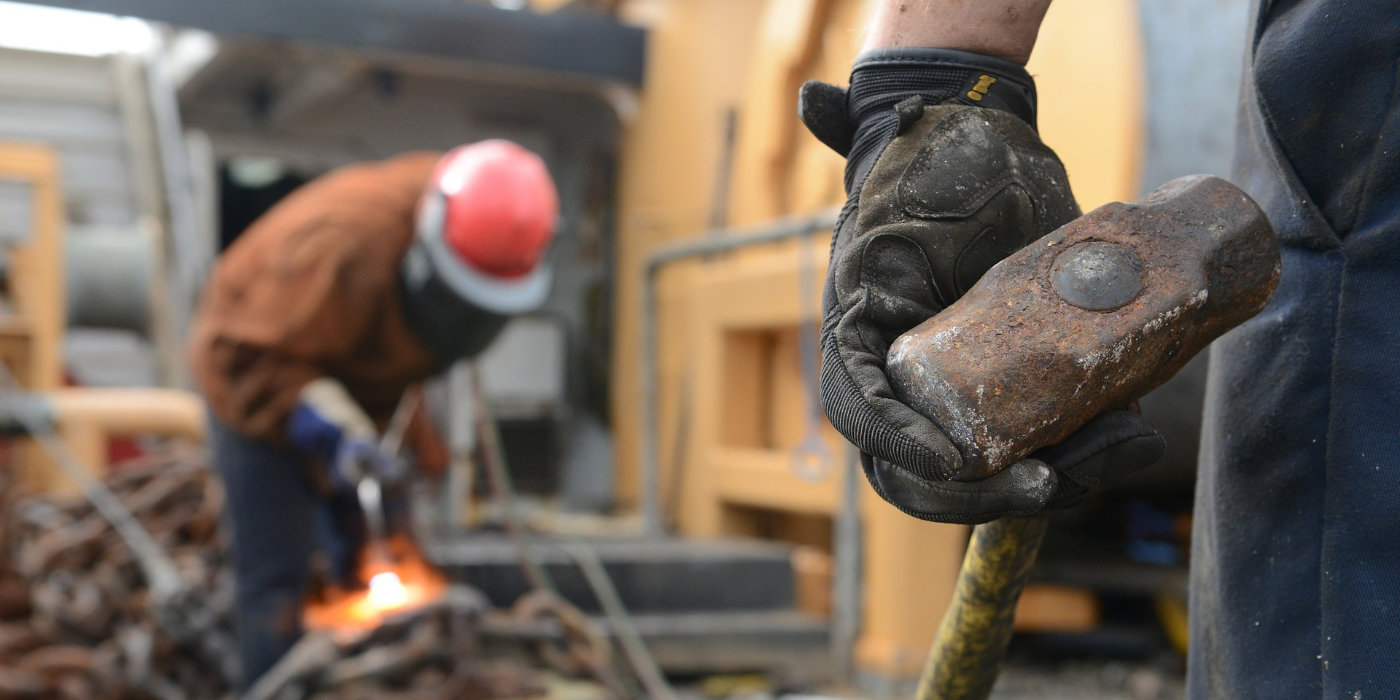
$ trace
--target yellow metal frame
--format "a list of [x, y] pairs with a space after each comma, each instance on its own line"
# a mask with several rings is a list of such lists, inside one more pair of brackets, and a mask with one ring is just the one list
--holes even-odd
[[[0, 143], [0, 180], [16, 181], [28, 187], [32, 197], [32, 228], [24, 242], [7, 249], [10, 270], [6, 301], [8, 308], [0, 312], [0, 354], [22, 386], [32, 391], [45, 391], [57, 388], [62, 384], [62, 345], [66, 319], [65, 288], [62, 239], [64, 223], [58, 160], [51, 148], [31, 144]], [[65, 483], [37, 445], [24, 441], [16, 454], [22, 482], [44, 491], [64, 489]]]
[[0, 179], [19, 182], [29, 187], [32, 197], [33, 228], [24, 242], [7, 250], [10, 260], [9, 309], [0, 313], [0, 330], [6, 349], [4, 356], [22, 384], [33, 390], [53, 389], [61, 384], [62, 339], [66, 322], [65, 291], [63, 268], [63, 210], [57, 157], [51, 149], [37, 145], [0, 143]]
[[[203, 402], [189, 392], [155, 389], [96, 389], [62, 388], [63, 339], [66, 325], [65, 276], [63, 249], [64, 220], [58, 159], [52, 149], [36, 145], [0, 143], [0, 180], [18, 181], [28, 186], [32, 196], [32, 230], [22, 243], [9, 249], [10, 281], [4, 309], [0, 311], [0, 354], [23, 387], [48, 401], [59, 436], [83, 465], [96, 474], [105, 469], [108, 438], [152, 433], [201, 441], [205, 427]], [[40, 492], [71, 493], [77, 489], [35, 443], [23, 442], [17, 456], [23, 482]]]
[[[638, 396], [639, 304], [642, 263], [654, 246], [703, 233], [714, 201], [726, 198], [729, 226], [758, 226], [777, 217], [840, 205], [843, 160], [805, 134], [793, 113], [797, 85], [811, 77], [843, 85], [862, 38], [868, 0], [631, 0], [623, 5], [626, 17], [651, 28], [647, 84], [626, 137], [621, 175], [614, 380], [617, 495], [624, 504], [637, 502], [640, 426], [633, 399]], [[659, 442], [662, 468], [682, 465], [678, 485], [663, 471], [662, 493], [676, 494], [679, 528], [687, 534], [776, 536], [810, 544], [812, 519], [830, 517], [839, 501], [836, 477], [812, 484], [793, 475], [788, 448], [801, 437], [803, 404], [794, 328], [817, 304], [800, 304], [796, 243], [670, 266], [658, 279]], [[1062, 156], [1082, 207], [1136, 197], [1145, 130], [1141, 38], [1133, 3], [1087, 0], [1052, 4], [1028, 68], [1039, 84], [1041, 136]], [[895, 676], [915, 676], [950, 596], [966, 541], [967, 528], [923, 523], [894, 510], [862, 485], [864, 611], [856, 658], [863, 670]], [[1092, 594], [1082, 590], [1028, 588], [1017, 611], [1018, 627], [1068, 629], [1092, 624], [1097, 615]], [[711, 191], [721, 159], [724, 113], [739, 112], [729, 192]], [[812, 275], [825, 274], [826, 241], [814, 241]], [[833, 452], [841, 454], [841, 442], [825, 427]], [[772, 526], [785, 516], [803, 527]]]
[[[798, 294], [800, 274], [825, 277], [827, 238], [771, 247], [703, 265], [692, 274], [690, 296], [706, 301], [691, 308], [688, 325], [692, 378], [690, 432], [678, 522], [682, 533], [694, 536], [760, 536], [752, 510], [834, 517], [840, 505], [840, 464], [819, 481], [800, 480], [793, 471], [792, 449], [803, 436], [805, 406], [794, 329], [817, 312], [817, 299], [804, 304]], [[925, 523], [891, 508], [862, 484], [860, 502], [863, 525], [863, 625], [855, 656], [864, 669], [905, 677], [918, 672], [928, 642], [950, 598], [967, 539], [966, 527]], [[844, 455], [842, 439], [823, 421], [822, 434], [833, 455]], [[812, 266], [804, 271], [796, 245], [810, 245]]]

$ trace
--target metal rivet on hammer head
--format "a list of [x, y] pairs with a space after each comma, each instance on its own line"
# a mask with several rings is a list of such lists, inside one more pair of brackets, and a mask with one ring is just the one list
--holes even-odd
[[1057, 258], [1052, 268], [1052, 285], [1055, 292], [1067, 303], [1086, 310], [1105, 311], [1120, 308], [1138, 295], [1143, 287], [1142, 277], [1143, 263], [1131, 249], [1118, 244], [1101, 241], [1089, 241], [1069, 248]]

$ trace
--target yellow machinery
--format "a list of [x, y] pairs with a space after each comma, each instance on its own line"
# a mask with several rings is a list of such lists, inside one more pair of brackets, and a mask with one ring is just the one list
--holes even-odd
[[25, 386], [34, 390], [53, 390], [61, 383], [61, 341], [65, 320], [62, 241], [63, 215], [56, 159], [47, 148], [25, 145], [0, 145], [0, 195], [4, 198], [0, 228], [0, 242], [3, 246], [4, 287], [0, 295], [0, 356]]
[[[766, 536], [833, 552], [833, 523], [843, 503], [844, 443], [823, 421], [813, 429], [799, 339], [816, 318], [830, 235], [818, 233], [712, 255], [687, 257], [657, 268], [657, 253], [715, 237], [770, 232], [781, 217], [809, 218], [841, 203], [842, 160], [807, 135], [794, 115], [797, 87], [811, 78], [842, 84], [862, 40], [868, 3], [861, 0], [637, 0], [624, 5], [624, 16], [651, 28], [647, 85], [625, 141], [621, 188], [614, 382], [618, 498], [642, 504], [647, 489], [659, 493], [660, 518], [689, 536]], [[1053, 5], [1029, 68], [1040, 86], [1040, 132], [1064, 159], [1083, 209], [1136, 196], [1144, 136], [1141, 35], [1132, 3], [1098, 1]], [[967, 542], [967, 527], [918, 522], [884, 503], [859, 479], [861, 627], [854, 653], [859, 670], [892, 677], [916, 676], [951, 593]], [[1016, 618], [1019, 629], [1072, 630], [1095, 625], [1096, 600], [1088, 591], [1032, 585], [1024, 595]], [[815, 433], [825, 445], [826, 467], [803, 471], [795, 455], [809, 449]], [[656, 403], [643, 399], [644, 416], [633, 399], [650, 394], [642, 368], [654, 350]], [[654, 344], [646, 346], [644, 301], [649, 285], [655, 312]], [[657, 484], [648, 484], [643, 466], [656, 461]]]
[[[34, 145], [0, 143], [0, 255], [4, 272], [0, 300], [0, 357], [23, 389], [36, 395], [53, 427], [85, 466], [97, 473], [105, 465], [108, 437], [151, 434], [203, 439], [203, 404], [189, 392], [157, 389], [91, 389], [62, 387], [62, 360], [65, 317], [63, 236], [64, 232], [62, 200], [57, 159], [50, 149]], [[71, 491], [75, 488], [33, 444], [23, 444], [16, 458], [24, 481], [41, 491]]]

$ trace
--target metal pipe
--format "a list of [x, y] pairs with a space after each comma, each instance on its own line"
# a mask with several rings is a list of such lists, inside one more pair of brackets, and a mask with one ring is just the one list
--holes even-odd
[[754, 229], [723, 229], [703, 237], [664, 247], [648, 256], [643, 279], [641, 325], [643, 337], [640, 412], [642, 423], [641, 450], [642, 456], [641, 491], [644, 533], [651, 536], [664, 535], [664, 520], [661, 512], [660, 475], [657, 408], [659, 403], [655, 283], [660, 269], [668, 264], [691, 258], [787, 240], [832, 231], [839, 210], [831, 209], [811, 215], [781, 219], [769, 225]]
[[59, 432], [75, 426], [95, 429], [106, 435], [120, 435], [124, 436], [150, 434], [188, 438], [197, 441], [204, 440], [206, 422], [204, 404], [195, 394], [178, 390], [135, 388], [66, 388], [41, 393], [36, 396], [47, 403], [55, 426]]
[[[564, 606], [570, 606], [560, 594], [532, 543], [533, 538], [516, 508], [516, 501], [505, 454], [501, 447], [497, 422], [487, 402], [476, 363], [470, 363], [468, 369], [470, 378], [473, 412], [477, 419], [482, 461], [490, 487], [502, 510], [503, 524], [515, 549], [526, 579], [534, 591], [544, 593]], [[609, 664], [591, 665], [590, 669], [601, 683], [618, 698], [633, 697]], [[589, 628], [589, 637], [599, 637], [596, 630], [580, 613], [581, 623]]]
[[831, 642], [832, 661], [836, 678], [846, 683], [854, 680], [854, 661], [853, 652], [860, 626], [860, 607], [862, 559], [861, 520], [859, 509], [861, 479], [858, 449], [848, 443], [845, 447], [841, 467], [841, 507], [834, 520], [834, 567], [832, 599]]
[[566, 540], [556, 543], [575, 561], [598, 602], [608, 621], [612, 632], [634, 672], [650, 700], [676, 700], [676, 695], [643, 640], [602, 562], [594, 550], [581, 540]]
[[473, 414], [476, 418], [483, 470], [486, 474], [489, 487], [501, 506], [502, 524], [518, 555], [523, 574], [532, 589], [546, 592], [558, 597], [558, 589], [538, 557], [523, 519], [516, 509], [513, 487], [500, 440], [499, 427], [486, 399], [477, 364], [468, 364], [470, 381]]
[[150, 281], [157, 256], [152, 238], [142, 228], [133, 228], [89, 231], [65, 237], [65, 295], [68, 325], [125, 329], [144, 335], [148, 334], [151, 309]]
[[187, 369], [180, 364], [179, 331], [190, 327], [204, 274], [208, 271], [216, 252], [217, 241], [201, 238], [193, 183], [176, 89], [167, 77], [165, 64], [152, 51], [143, 56], [152, 130], [156, 141], [165, 204], [166, 240], [169, 254], [161, 271], [170, 289], [166, 298], [164, 326], [154, 333], [161, 361], [162, 380], [168, 386], [192, 386], [192, 380]]
[[[237, 672], [232, 654], [233, 642], [217, 628], [215, 616], [203, 603], [201, 594], [190, 586], [171, 557], [118, 497], [81, 462], [65, 442], [40, 417], [20, 411], [15, 415], [33, 439], [68, 479], [78, 486], [84, 496], [110, 525], [131, 551], [146, 580], [156, 621], [179, 643], [191, 645], [203, 653], [203, 660], [220, 673], [226, 681], [232, 682]], [[25, 391], [7, 364], [0, 359], [0, 392], [18, 394]]]
[[[168, 600], [178, 595], [184, 585], [177, 569], [164, 550], [120, 500], [79, 461], [54, 431], [42, 421], [23, 412], [16, 412], [15, 418], [25, 425], [28, 433], [57, 466], [64, 475], [78, 485], [84, 495], [131, 549], [143, 571], [152, 595], [157, 602]], [[22, 390], [9, 368], [0, 360], [0, 386], [9, 391], [18, 392]]]

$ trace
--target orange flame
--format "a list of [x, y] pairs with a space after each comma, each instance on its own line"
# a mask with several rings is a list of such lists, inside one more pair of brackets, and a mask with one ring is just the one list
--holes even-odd
[[385, 571], [372, 576], [369, 585], [367, 600], [372, 607], [384, 610], [396, 609], [406, 604], [408, 600], [408, 592], [397, 573], [390, 571]]
[[369, 581], [369, 588], [351, 591], [335, 588], [328, 591], [324, 601], [309, 604], [303, 612], [304, 625], [309, 629], [354, 630], [376, 627], [386, 615], [420, 606], [438, 599], [447, 585], [443, 577], [428, 564], [408, 540], [396, 539], [389, 542], [387, 549], [392, 553], [388, 562], [366, 555], [362, 567], [362, 579]]

